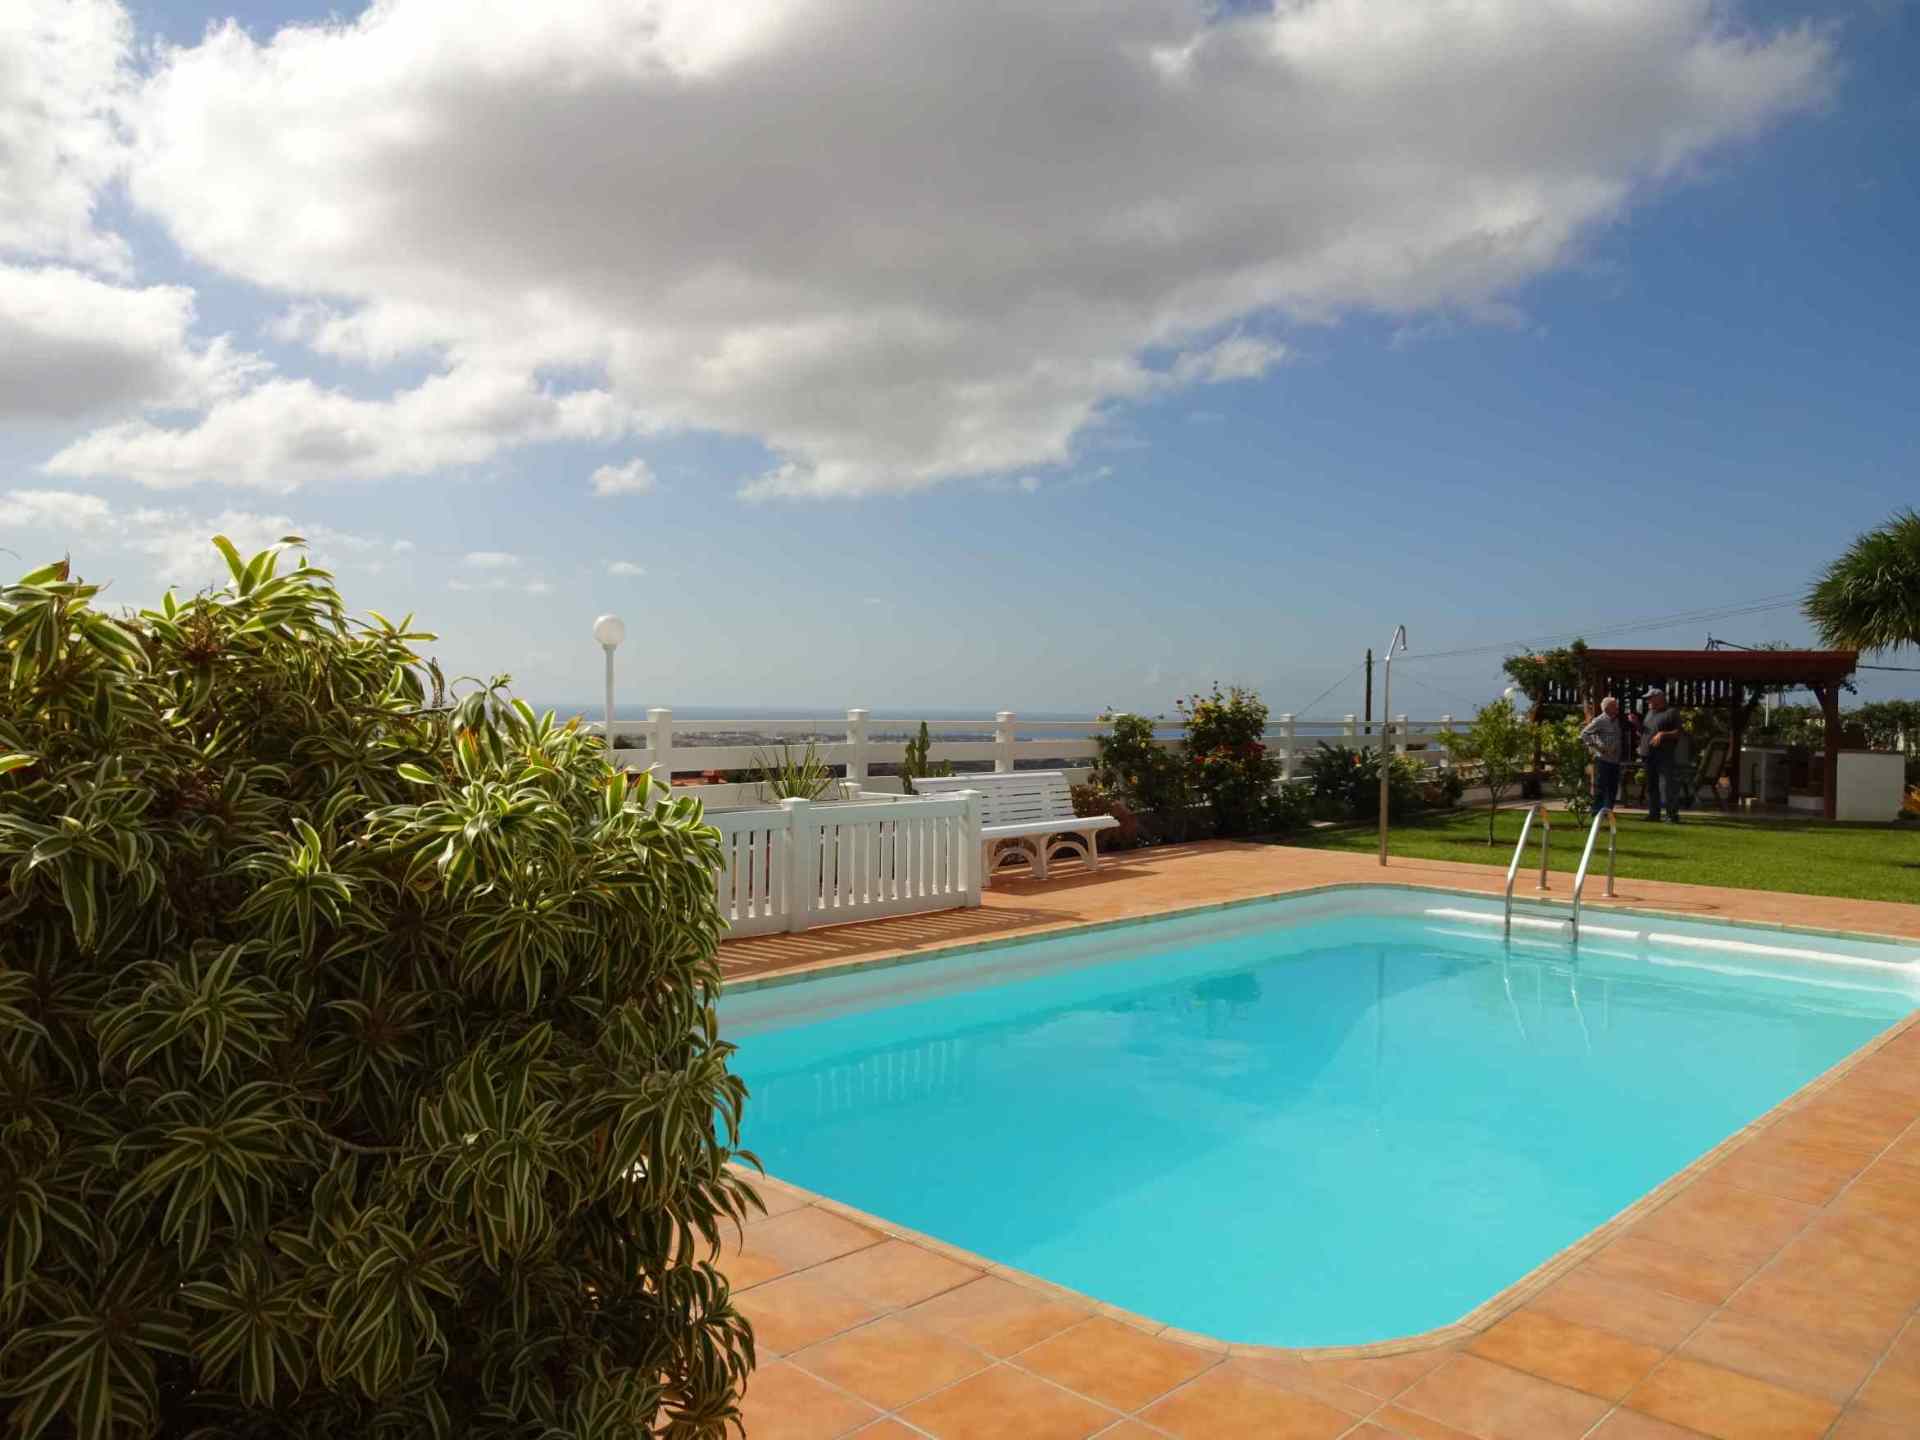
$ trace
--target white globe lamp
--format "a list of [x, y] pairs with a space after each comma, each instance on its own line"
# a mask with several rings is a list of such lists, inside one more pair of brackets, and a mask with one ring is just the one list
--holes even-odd
[[626, 637], [626, 626], [621, 618], [613, 614], [605, 614], [598, 617], [593, 624], [593, 638], [603, 648], [605, 655], [605, 725], [604, 734], [609, 760], [611, 764], [614, 741], [614, 652]]

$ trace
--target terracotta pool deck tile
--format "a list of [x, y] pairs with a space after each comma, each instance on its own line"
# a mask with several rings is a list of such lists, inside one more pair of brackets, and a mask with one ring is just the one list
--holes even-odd
[[1920, 1434], [1920, 1321], [1909, 1325], [1889, 1350], [1855, 1400], [1858, 1408], [1883, 1419], [1900, 1421], [1912, 1427], [1912, 1433]]
[[1644, 1237], [1628, 1235], [1612, 1242], [1573, 1272], [1632, 1285], [1717, 1307], [1758, 1267], [1755, 1261], [1703, 1254]]
[[901, 1413], [904, 1421], [942, 1440], [1082, 1440], [1110, 1426], [1119, 1417], [1095, 1403], [1009, 1365], [997, 1364], [918, 1402]]
[[1523, 1308], [1481, 1334], [1469, 1347], [1472, 1353], [1572, 1389], [1616, 1401], [1622, 1398], [1665, 1357], [1665, 1349], [1632, 1341], [1615, 1334]]
[[1491, 1440], [1559, 1440], [1582, 1436], [1610, 1407], [1609, 1402], [1469, 1353], [1455, 1356], [1401, 1395], [1396, 1407], [1416, 1411]]
[[1054, 1299], [998, 1276], [988, 1275], [916, 1305], [905, 1313], [909, 1319], [1002, 1358], [1021, 1351], [1087, 1318], [1091, 1310]]
[[821, 1263], [814, 1272], [820, 1279], [879, 1310], [905, 1308], [982, 1277], [984, 1272], [899, 1239], [889, 1239]]
[[1220, 1355], [1167, 1341], [1103, 1317], [1094, 1317], [1018, 1353], [1012, 1363], [1122, 1412], [1134, 1411], [1222, 1361]]
[[1876, 1176], [1872, 1170], [1851, 1185], [1832, 1204], [1831, 1213], [1875, 1220], [1911, 1231], [1920, 1230], [1920, 1185], [1893, 1172], [1912, 1167], [1892, 1167]]
[[1710, 1178], [1719, 1183], [1815, 1206], [1825, 1206], [1860, 1172], [1852, 1169], [1839, 1170], [1800, 1164], [1768, 1164], [1744, 1157], [1743, 1152], [1736, 1152], [1709, 1171]]
[[[814, 1205], [750, 1223], [738, 1251], [738, 1259], [751, 1265], [778, 1267], [763, 1279], [816, 1265], [855, 1250], [878, 1244], [885, 1238], [879, 1233]], [[733, 1278], [733, 1266], [723, 1261], [722, 1267]], [[743, 1287], [761, 1282], [734, 1280]]]
[[742, 1291], [734, 1292], [734, 1306], [751, 1321], [760, 1353], [780, 1355], [809, 1346], [875, 1318], [882, 1309], [867, 1304], [820, 1280], [818, 1270], [795, 1272]]
[[1700, 1432], [1675, 1425], [1632, 1410], [1617, 1409], [1590, 1433], [1589, 1440], [1702, 1440]]
[[1779, 1282], [1801, 1289], [1853, 1295], [1875, 1303], [1911, 1309], [1920, 1303], [1920, 1255], [1906, 1236], [1875, 1221], [1828, 1214], [1813, 1222], [1775, 1258], [1768, 1270]]
[[1096, 1433], [1094, 1440], [1165, 1440], [1166, 1433], [1133, 1419], [1126, 1419]]
[[748, 1379], [741, 1409], [746, 1434], [753, 1440], [828, 1440], [848, 1433], [877, 1418], [877, 1410], [782, 1360], [761, 1363]]
[[1670, 1347], [1679, 1343], [1713, 1312], [1712, 1306], [1639, 1286], [1603, 1278], [1581, 1267], [1543, 1291], [1527, 1308], [1573, 1322], [1602, 1329], [1646, 1345]]
[[1848, 1410], [1830, 1433], [1829, 1440], [1912, 1440], [1914, 1432], [1911, 1424], [1885, 1420], [1857, 1410]]
[[1674, 1357], [1661, 1366], [1627, 1399], [1628, 1407], [1721, 1440], [1820, 1440], [1841, 1411], [1838, 1404], [1716, 1366]]
[[1394, 1355], [1344, 1360], [1317, 1361], [1316, 1367], [1341, 1383], [1382, 1399], [1393, 1398], [1442, 1363], [1450, 1353], [1448, 1349], [1437, 1347]]
[[1397, 1437], [1404, 1436], [1411, 1440], [1482, 1440], [1482, 1437], [1474, 1436], [1438, 1420], [1392, 1404], [1375, 1412], [1371, 1419]]
[[1270, 1354], [1258, 1356], [1239, 1356], [1228, 1361], [1229, 1365], [1261, 1380], [1343, 1411], [1355, 1418], [1364, 1416], [1381, 1405], [1380, 1397], [1345, 1383], [1324, 1364], [1311, 1362], [1287, 1354]]
[[793, 1364], [885, 1410], [895, 1410], [986, 1367], [992, 1359], [964, 1345], [891, 1315], [791, 1354], [788, 1359]]
[[1819, 1332], [1786, 1326], [1743, 1312], [1723, 1308], [1678, 1350], [1680, 1357], [1718, 1366], [1844, 1405], [1872, 1369], [1884, 1345], [1850, 1343]]
[[1219, 1365], [1145, 1410], [1139, 1418], [1183, 1440], [1333, 1440], [1354, 1426], [1355, 1416], [1311, 1398], [1269, 1383], [1233, 1366]]
[[896, 1419], [886, 1418], [851, 1433], [854, 1440], [924, 1440], [923, 1433], [913, 1429]]
[[1704, 1254], [1759, 1261], [1769, 1258], [1820, 1212], [1815, 1206], [1714, 1181], [1709, 1175], [1686, 1188], [1632, 1228], [1629, 1235]]
[[749, 1224], [799, 1209], [813, 1202], [807, 1193], [776, 1179], [748, 1171], [746, 1178], [762, 1202], [764, 1211], [751, 1214]]
[[1728, 1302], [1727, 1313], [1752, 1315], [1794, 1330], [1820, 1335], [1837, 1344], [1879, 1352], [1893, 1340], [1907, 1320], [1909, 1307], [1872, 1301], [1847, 1288], [1810, 1288], [1795, 1282], [1794, 1273], [1774, 1267], [1759, 1273]]

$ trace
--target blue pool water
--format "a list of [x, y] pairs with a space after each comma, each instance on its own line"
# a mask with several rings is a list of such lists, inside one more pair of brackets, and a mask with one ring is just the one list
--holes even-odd
[[1524, 927], [1505, 945], [1484, 902], [1397, 889], [1308, 896], [744, 993], [723, 1001], [721, 1018], [751, 1092], [744, 1139], [773, 1175], [1166, 1323], [1235, 1341], [1304, 1346], [1358, 1343], [1414, 1333], [1454, 1320], [1620, 1210], [1920, 1004], [1914, 952], [1886, 945], [1608, 914], [1572, 950], [1557, 927]]

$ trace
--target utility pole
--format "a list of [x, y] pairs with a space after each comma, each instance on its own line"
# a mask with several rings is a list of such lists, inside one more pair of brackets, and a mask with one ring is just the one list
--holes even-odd
[[1363, 733], [1371, 736], [1371, 720], [1374, 657], [1372, 648], [1368, 648], [1365, 653], [1365, 684], [1363, 714], [1364, 721], [1368, 722], [1365, 726]]

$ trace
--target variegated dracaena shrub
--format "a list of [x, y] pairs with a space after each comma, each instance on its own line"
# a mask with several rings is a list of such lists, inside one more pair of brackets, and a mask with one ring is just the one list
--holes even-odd
[[599, 738], [506, 699], [500, 681], [452, 701], [409, 622], [349, 618], [326, 571], [282, 564], [295, 539], [246, 561], [219, 538], [233, 578], [223, 589], [115, 619], [61, 562], [0, 591], [0, 1350], [0, 1430], [22, 1436], [621, 1437], [725, 1434], [752, 1361], [752, 1336], [711, 1261], [721, 1237], [758, 1202], [733, 1169], [744, 1090], [715, 1031], [718, 843], [696, 804], [610, 770]]

